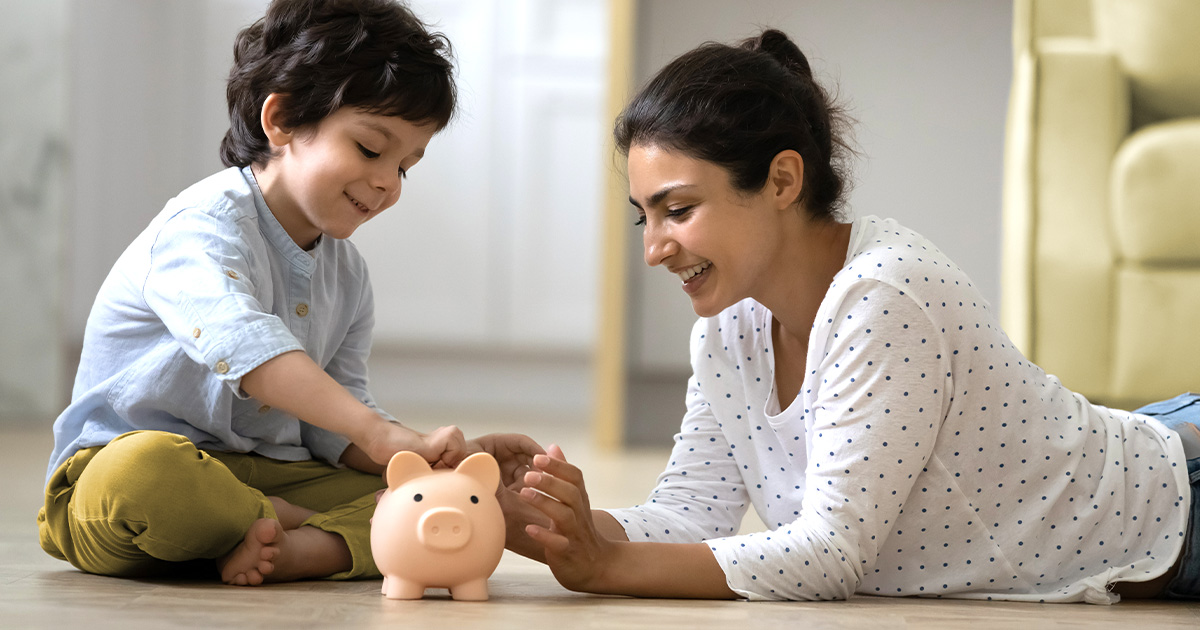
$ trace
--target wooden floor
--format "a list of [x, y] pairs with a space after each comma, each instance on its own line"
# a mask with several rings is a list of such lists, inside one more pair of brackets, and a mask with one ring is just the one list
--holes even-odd
[[[35, 515], [40, 502], [43, 471], [51, 444], [48, 429], [21, 429], [0, 423], [0, 570], [0, 628], [236, 628], [522, 628], [696, 628], [701, 627], [906, 628], [1089, 628], [1200, 628], [1200, 603], [1128, 602], [1106, 607], [1081, 604], [1028, 604], [860, 597], [847, 602], [793, 603], [702, 602], [678, 600], [643, 600], [575, 594], [560, 588], [545, 567], [508, 553], [490, 581], [491, 600], [481, 603], [453, 602], [444, 591], [430, 591], [425, 600], [408, 602], [383, 599], [377, 580], [343, 583], [317, 581], [252, 588], [193, 582], [128, 580], [89, 576], [45, 555], [37, 546]], [[607, 454], [591, 452], [584, 434], [551, 435], [544, 425], [524, 429], [536, 438], [561, 443], [569, 459], [578, 460], [588, 475], [594, 506], [616, 506], [641, 502], [666, 458], [666, 451]], [[468, 436], [497, 429], [466, 424]], [[744, 528], [753, 529], [762, 525], [752, 518]]]

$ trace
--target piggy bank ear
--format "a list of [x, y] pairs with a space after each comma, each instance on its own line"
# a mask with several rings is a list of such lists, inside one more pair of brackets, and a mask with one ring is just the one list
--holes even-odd
[[415, 478], [426, 475], [431, 474], [431, 469], [428, 463], [419, 455], [410, 451], [402, 451], [396, 453], [389, 462], [386, 473], [386, 477], [389, 488], [393, 489]]
[[463, 460], [456, 469], [456, 473], [467, 475], [477, 481], [490, 491], [494, 491], [499, 486], [500, 474], [498, 465], [492, 454], [481, 452], [472, 455]]

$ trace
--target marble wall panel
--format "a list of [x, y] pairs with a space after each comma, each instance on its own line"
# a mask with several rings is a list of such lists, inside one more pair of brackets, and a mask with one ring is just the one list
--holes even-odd
[[0, 21], [0, 195], [0, 422], [17, 420], [50, 421], [65, 403], [61, 317], [64, 260], [63, 233], [69, 160], [69, 143], [67, 135], [67, 0], [33, 0], [5, 3], [4, 19]]

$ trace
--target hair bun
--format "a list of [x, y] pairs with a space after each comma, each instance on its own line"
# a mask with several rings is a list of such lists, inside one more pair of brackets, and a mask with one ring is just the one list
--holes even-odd
[[813, 80], [813, 73], [806, 57], [794, 42], [782, 31], [775, 29], [767, 29], [758, 35], [743, 42], [743, 47], [749, 50], [765, 52], [769, 54], [778, 62], [790, 71], [809, 80]]

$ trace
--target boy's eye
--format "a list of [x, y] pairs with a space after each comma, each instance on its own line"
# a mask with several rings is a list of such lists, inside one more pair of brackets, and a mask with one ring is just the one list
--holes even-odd
[[358, 148], [363, 155], [370, 159], [378, 158], [380, 154], [369, 150], [362, 145], [358, 144]]

